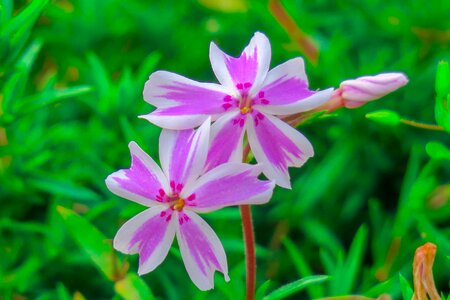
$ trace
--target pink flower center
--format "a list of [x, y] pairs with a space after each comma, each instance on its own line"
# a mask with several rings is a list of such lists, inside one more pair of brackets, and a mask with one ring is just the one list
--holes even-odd
[[240, 128], [244, 126], [247, 113], [248, 114], [252, 114], [255, 125], [257, 126], [264, 117], [260, 112], [254, 112], [253, 105], [257, 104], [262, 105], [267, 105], [271, 102], [264, 98], [264, 91], [260, 91], [254, 95], [250, 95], [250, 91], [252, 84], [248, 82], [244, 83], [239, 83], [235, 85], [239, 93], [239, 96], [226, 95], [223, 100], [224, 104], [221, 104], [225, 111], [226, 111], [234, 107], [239, 108], [240, 112], [240, 116], [232, 121], [234, 125], [239, 124]]

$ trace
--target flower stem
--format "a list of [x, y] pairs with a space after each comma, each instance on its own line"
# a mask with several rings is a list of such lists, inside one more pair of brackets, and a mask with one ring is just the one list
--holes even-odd
[[440, 126], [437, 125], [420, 123], [413, 121], [405, 119], [401, 119], [400, 122], [407, 125], [419, 128], [430, 130], [440, 131], [444, 131], [444, 128]]
[[241, 205], [240, 209], [245, 247], [246, 267], [246, 300], [253, 300], [255, 296], [256, 276], [256, 266], [255, 243], [253, 225], [251, 213], [251, 209], [249, 205]]

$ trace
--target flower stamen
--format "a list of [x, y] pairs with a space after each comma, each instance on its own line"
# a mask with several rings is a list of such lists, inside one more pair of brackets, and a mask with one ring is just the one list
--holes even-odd
[[185, 204], [185, 200], [183, 198], [179, 198], [179, 199], [175, 201], [175, 203], [172, 207], [173, 210], [177, 210], [180, 211], [184, 208]]

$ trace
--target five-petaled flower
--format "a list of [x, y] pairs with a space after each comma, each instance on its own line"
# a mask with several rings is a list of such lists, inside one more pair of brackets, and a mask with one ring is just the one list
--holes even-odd
[[238, 163], [225, 163], [203, 174], [208, 149], [210, 132], [210, 122], [208, 118], [196, 132], [192, 129], [179, 131], [162, 130], [159, 143], [159, 152], [162, 169], [132, 141], [129, 145], [132, 159], [130, 168], [115, 172], [106, 179], [107, 186], [115, 194], [149, 207], [144, 211], [125, 223], [120, 229], [114, 239], [114, 248], [126, 254], [139, 253], [139, 274], [145, 274], [155, 269], [165, 258], [176, 235], [183, 260], [187, 271], [194, 284], [201, 290], [213, 289], [215, 269], [222, 272], [229, 281], [225, 252], [217, 236], [210, 227], [197, 213], [207, 213], [227, 206], [247, 204], [262, 204], [269, 201], [274, 187], [274, 182], [260, 180], [256, 178], [261, 172], [261, 166]]
[[333, 88], [317, 92], [308, 89], [308, 82], [304, 69], [304, 61], [300, 58], [294, 58], [269, 71], [271, 52], [270, 44], [266, 36], [258, 31], [238, 58], [229, 56], [223, 52], [212, 42], [210, 48], [210, 58], [213, 70], [220, 84], [197, 82], [176, 74], [164, 71], [159, 71], [152, 74], [146, 83], [143, 94], [146, 101], [158, 108], [154, 112], [141, 117], [163, 128], [178, 130], [197, 127], [210, 116], [215, 122], [211, 128], [212, 142], [205, 167], [207, 171], [227, 161], [242, 161], [244, 131], [246, 132], [251, 149], [257, 161], [263, 164], [263, 173], [270, 179], [275, 180], [279, 186], [290, 188], [289, 166], [301, 167], [313, 153], [312, 145], [302, 134], [275, 116], [289, 115], [313, 109], [326, 102], [331, 96]]

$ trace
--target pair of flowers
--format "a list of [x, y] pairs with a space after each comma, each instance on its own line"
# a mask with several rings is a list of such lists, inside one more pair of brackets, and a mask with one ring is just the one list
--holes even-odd
[[[139, 274], [145, 274], [155, 269], [165, 259], [176, 234], [183, 261], [187, 271], [194, 284], [201, 290], [211, 289], [214, 285], [214, 273], [217, 269], [229, 280], [225, 253], [222, 244], [212, 229], [197, 213], [206, 213], [228, 206], [248, 204], [263, 204], [270, 200], [275, 184], [288, 189], [291, 185], [287, 167], [301, 167], [313, 153], [313, 147], [303, 135], [277, 117], [294, 114], [315, 109], [334, 109], [340, 106], [356, 106], [355, 101], [368, 101], [380, 95], [380, 88], [386, 87], [385, 77], [359, 81], [363, 84], [343, 86], [333, 92], [332, 88], [317, 92], [309, 90], [302, 58], [294, 58], [269, 71], [271, 48], [267, 36], [257, 32], [238, 58], [230, 57], [211, 42], [210, 57], [213, 70], [220, 84], [197, 82], [173, 73], [158, 71], [151, 75], [144, 88], [144, 99], [158, 109], [142, 117], [163, 128], [159, 142], [159, 156], [162, 169], [134, 141], [129, 144], [132, 159], [130, 168], [113, 173], [106, 180], [107, 187], [115, 194], [143, 205], [149, 208], [125, 223], [114, 238], [114, 247], [125, 254], [139, 253]], [[242, 164], [244, 132], [258, 165]], [[356, 99], [347, 101], [351, 93], [359, 95]], [[264, 174], [269, 180], [258, 180], [260, 173]], [[369, 93], [371, 97], [359, 100], [364, 93]]]

